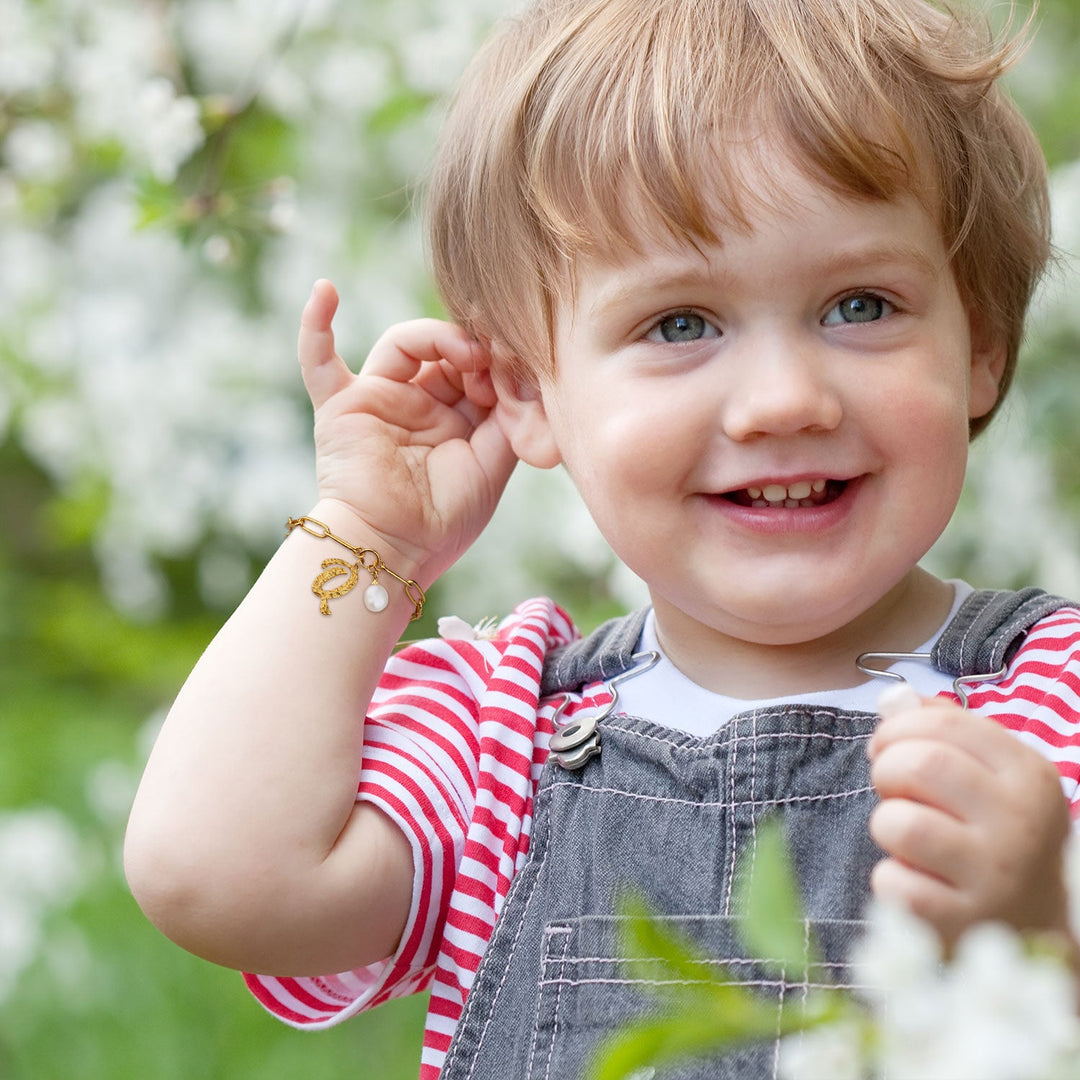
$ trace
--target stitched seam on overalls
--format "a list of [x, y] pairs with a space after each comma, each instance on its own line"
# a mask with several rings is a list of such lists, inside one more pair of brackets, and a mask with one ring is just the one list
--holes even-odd
[[568, 934], [563, 939], [563, 948], [560, 960], [560, 979], [554, 1004], [552, 1026], [547, 1059], [545, 1063], [544, 1080], [550, 1080], [552, 1062], [554, 1051], [554, 1045], [558, 1034], [559, 1018], [559, 1008], [561, 1000], [563, 985], [561, 977], [564, 973], [566, 955], [572, 936]]
[[[532, 1076], [533, 1065], [539, 1036], [540, 1017], [543, 1005], [542, 995], [538, 994], [534, 1016], [534, 1022], [526, 1073], [526, 1080]], [[550, 940], [555, 934], [563, 935], [563, 944], [564, 956], [570, 936], [573, 932], [571, 927], [562, 927], [550, 927], [545, 930], [540, 967], [542, 973], [544, 971], [549, 957], [548, 948]], [[543, 985], [544, 980], [540, 979], [538, 987]]]
[[[769, 965], [780, 966], [782, 959], [766, 957], [750, 959], [745, 957], [709, 957], [696, 957], [695, 964], [705, 966], [726, 965], [730, 966]], [[578, 964], [594, 964], [617, 965], [625, 962], [625, 956], [596, 956], [586, 957], [570, 956], [561, 961], [564, 966], [570, 966]], [[661, 957], [647, 959], [639, 959], [634, 962], [639, 966], [649, 963], [663, 964], [667, 962]], [[824, 962], [809, 965], [813, 968], [831, 969], [837, 965]]]
[[[512, 966], [508, 961], [504, 967], [502, 976], [492, 996], [488, 1014], [479, 1033], [468, 1069], [470, 1075], [474, 1069], [495, 1012], [496, 1006]], [[532, 897], [539, 882], [542, 871], [545, 865], [549, 847], [546, 841], [543, 847], [544, 855], [537, 868], [527, 896], [521, 907], [521, 913], [510, 951], [511, 957], [515, 951], [526, 921]], [[475, 979], [466, 1002], [466, 1007], [458, 1021], [458, 1027], [462, 1027], [469, 1019], [470, 1005], [473, 1000], [472, 990], [476, 988]], [[451, 1063], [449, 1054], [443, 1066], [443, 1071]], [[531, 839], [534, 844], [537, 838], [534, 833]], [[491, 938], [488, 945], [490, 949]]]
[[774, 1037], [772, 1080], [777, 1080], [779, 1073], [779, 1062], [780, 1040], [785, 1002], [785, 995], [787, 987], [786, 972], [782, 972], [782, 979], [779, 989], [777, 1009], [776, 1031]]
[[[606, 978], [602, 977], [582, 978], [577, 979], [561, 977], [541, 981], [540, 986], [578, 987], [596, 985], [664, 987], [662, 986], [691, 986], [702, 985], [703, 980], [685, 980], [677, 979], [659, 980]], [[763, 989], [806, 987], [817, 990], [851, 990], [865, 988], [870, 988], [871, 984], [827, 981], [789, 983], [782, 974], [775, 978], [741, 979], [725, 980], [716, 985], [727, 986], [752, 987]]]
[[[756, 771], [758, 762], [757, 711], [754, 711], [751, 716], [752, 750], [750, 778], [750, 797], [752, 801], [756, 801]], [[756, 863], [757, 846], [757, 817], [751, 817], [751, 837], [750, 872], [751, 874]]]
[[[705, 739], [698, 743], [673, 740], [656, 735], [639, 731], [631, 727], [612, 722], [619, 717], [631, 715], [623, 713], [605, 719], [603, 728], [617, 730], [634, 738], [666, 745], [678, 750], [695, 751], [713, 745], [723, 745], [724, 740], [717, 740], [715, 744]], [[870, 737], [869, 733], [849, 735], [841, 735], [824, 732], [808, 732], [796, 733], [784, 732], [768, 732], [752, 736], [760, 741], [792, 740], [796, 739], [807, 740], [824, 740], [838, 742], [864, 741]], [[816, 712], [802, 714], [815, 717], [823, 716], [834, 717], [837, 713], [826, 710], [820, 710]], [[748, 736], [736, 734], [729, 741], [733, 743], [748, 740]], [[728, 724], [724, 724], [718, 729], [721, 733]], [[697, 738], [688, 733], [688, 738]]]
[[958, 659], [957, 663], [960, 668], [962, 673], [966, 666], [965, 659], [965, 651], [967, 642], [970, 635], [974, 629], [975, 623], [973, 622], [965, 631], [959, 644], [958, 651]]
[[[873, 792], [873, 786], [869, 785], [848, 791], [816, 795], [796, 796], [754, 801], [750, 800], [731, 802], [727, 800], [711, 801], [669, 798], [624, 791], [616, 788], [597, 787], [571, 782], [556, 782], [551, 785], [551, 789], [562, 787], [574, 787], [581, 791], [596, 794], [615, 795], [635, 800], [665, 804], [716, 808], [739, 809], [747, 807], [775, 807], [801, 803], [810, 803], [851, 798], [856, 796]], [[730, 915], [730, 911], [725, 910], [724, 915]]]
[[[724, 906], [724, 915], [730, 915], [730, 910], [734, 875], [737, 857], [737, 826], [734, 814], [730, 814], [730, 833], [731, 855], [728, 867]], [[728, 758], [727, 783], [727, 790], [728, 798], [722, 802], [714, 805], [727, 806], [734, 810], [735, 770], [738, 753], [739, 738], [735, 738], [732, 742]], [[676, 803], [686, 804], [686, 800], [675, 800]]]

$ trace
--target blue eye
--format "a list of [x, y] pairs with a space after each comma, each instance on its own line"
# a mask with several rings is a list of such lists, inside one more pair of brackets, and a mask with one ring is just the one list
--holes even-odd
[[838, 302], [824, 317], [822, 325], [858, 324], [876, 321], [895, 310], [892, 304], [883, 298], [871, 293], [861, 293], [846, 297]]
[[703, 317], [695, 312], [687, 311], [673, 313], [659, 320], [646, 336], [649, 341], [662, 341], [668, 343], [693, 342], [708, 338], [718, 337], [720, 332]]

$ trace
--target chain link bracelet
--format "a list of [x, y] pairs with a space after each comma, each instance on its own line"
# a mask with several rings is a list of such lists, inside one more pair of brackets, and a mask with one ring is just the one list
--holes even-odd
[[[330, 616], [329, 602], [350, 592], [358, 583], [361, 568], [370, 575], [371, 581], [364, 591], [363, 600], [365, 607], [374, 614], [385, 610], [389, 604], [389, 596], [384, 586], [379, 582], [379, 573], [385, 573], [402, 584], [406, 595], [415, 607], [410, 622], [421, 618], [426, 597], [424, 591], [415, 580], [403, 578], [385, 565], [375, 550], [354, 546], [334, 534], [325, 523], [305, 516], [287, 520], [287, 530], [290, 535], [296, 527], [319, 539], [330, 539], [352, 553], [357, 562], [351, 563], [341, 558], [328, 558], [322, 562], [322, 570], [312, 582], [312, 592], [318, 597], [321, 614]], [[333, 588], [326, 588], [329, 583], [342, 576], [347, 579]]]

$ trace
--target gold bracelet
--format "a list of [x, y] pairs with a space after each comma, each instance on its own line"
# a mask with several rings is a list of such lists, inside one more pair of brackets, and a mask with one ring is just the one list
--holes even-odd
[[[379, 573], [384, 572], [401, 583], [408, 598], [415, 606], [410, 622], [421, 618], [426, 597], [423, 590], [415, 580], [403, 578], [387, 567], [374, 549], [355, 547], [332, 533], [328, 526], [321, 522], [307, 516], [288, 519], [287, 528], [289, 535], [297, 527], [319, 539], [331, 539], [352, 553], [356, 560], [354, 564], [339, 558], [332, 558], [322, 561], [322, 571], [312, 582], [312, 591], [319, 599], [322, 615], [331, 615], [329, 601], [344, 595], [356, 586], [361, 568], [370, 574], [371, 582], [364, 591], [363, 601], [366, 608], [375, 613], [385, 610], [389, 603], [389, 594], [379, 582]], [[346, 574], [346, 582], [330, 589], [325, 587], [331, 580]]]

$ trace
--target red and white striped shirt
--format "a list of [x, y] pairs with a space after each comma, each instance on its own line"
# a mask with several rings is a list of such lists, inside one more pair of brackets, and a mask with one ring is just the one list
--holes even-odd
[[[534, 791], [546, 758], [554, 711], [567, 697], [538, 698], [542, 668], [547, 652], [578, 637], [568, 617], [548, 599], [534, 599], [519, 606], [492, 640], [433, 640], [408, 647], [390, 660], [369, 711], [358, 798], [373, 802], [398, 823], [413, 848], [415, 874], [411, 910], [396, 956], [361, 970], [327, 976], [296, 978], [246, 975], [247, 985], [267, 1009], [285, 1022], [301, 1028], [324, 1028], [390, 999], [431, 987], [422, 1054], [420, 1080], [437, 1079], [465, 1000], [514, 874], [522, 866], [528, 849]], [[1057, 765], [1074, 820], [1080, 822], [1080, 609], [1066, 608], [1044, 618], [1031, 631], [1002, 681], [977, 687], [970, 694], [970, 707], [1002, 724]], [[600, 682], [571, 697], [564, 720], [580, 707], [595, 708], [611, 699]]]

